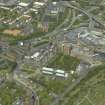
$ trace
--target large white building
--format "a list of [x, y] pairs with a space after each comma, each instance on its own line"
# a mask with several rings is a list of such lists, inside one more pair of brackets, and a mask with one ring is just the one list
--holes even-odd
[[30, 4], [28, 3], [20, 2], [18, 5], [22, 7], [26, 7]]

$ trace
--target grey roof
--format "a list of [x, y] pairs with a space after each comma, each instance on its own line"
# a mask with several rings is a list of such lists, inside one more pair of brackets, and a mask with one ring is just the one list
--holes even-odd
[[11, 5], [16, 5], [18, 2], [18, 0], [0, 0], [0, 4], [1, 3], [0, 5], [6, 5], [10, 6]]
[[73, 43], [77, 43], [77, 41], [78, 33], [83, 32], [84, 29], [86, 29], [86, 27], [80, 27], [82, 28], [75, 29], [65, 35], [66, 38], [67, 36], [67, 39], [71, 41]]
[[75, 44], [76, 42], [77, 44], [78, 33], [80, 33], [79, 41], [84, 43], [85, 44], [89, 45], [90, 46], [104, 45], [105, 45], [105, 38], [101, 38], [94, 34], [91, 33], [91, 31], [90, 33], [86, 27], [80, 27], [82, 28], [75, 29], [65, 35], [66, 36], [68, 41], [70, 41], [70, 42]]
[[48, 11], [55, 10], [53, 11], [58, 10], [58, 3], [55, 5], [54, 6], [51, 2], [48, 6], [48, 10], [50, 10]]
[[95, 55], [94, 57], [93, 55], [93, 59], [100, 60], [101, 61], [105, 61], [105, 53], [100, 52], [96, 52]]

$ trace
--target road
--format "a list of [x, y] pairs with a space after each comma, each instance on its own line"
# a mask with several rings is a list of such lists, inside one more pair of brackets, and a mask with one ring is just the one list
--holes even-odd
[[[74, 87], [78, 85], [81, 81], [82, 80], [86, 77], [88, 73], [87, 73], [81, 77], [77, 80], [71, 85], [69, 85], [67, 89], [58, 97], [60, 98], [56, 98], [51, 104], [48, 105], [57, 105], [61, 99], [62, 101], [63, 99], [67, 93], [71, 91]], [[62, 26], [67, 23], [70, 17], [70, 10], [69, 13], [66, 19], [57, 27], [56, 28], [53, 32], [49, 33], [46, 35], [42, 37], [41, 38], [41, 39], [45, 37], [50, 36], [50, 37], [56, 35], [60, 36], [58, 35], [64, 35], [65, 32], [68, 32], [63, 30], [64, 28], [61, 29]], [[72, 8], [83, 13], [89, 17], [89, 19], [91, 19], [99, 23], [103, 26], [105, 27], [105, 24], [96, 17], [91, 14], [87, 11], [83, 9], [73, 6], [67, 2], [64, 2], [66, 3], [62, 5], [65, 5], [67, 7]], [[27, 84], [19, 79], [17, 77], [20, 70], [19, 71], [19, 67], [18, 64], [14, 71], [14, 79], [26, 87], [27, 87]], [[78, 17], [76, 19], [75, 17], [75, 13], [73, 16], [73, 19], [70, 25], [69, 24], [69, 28], [68, 27], [67, 25], [68, 30], [69, 29], [71, 26]], [[28, 88], [33, 91], [33, 88], [31, 87]]]
[[[25, 78], [25, 76], [21, 74], [21, 69], [20, 71], [19, 64], [22, 62], [18, 62], [16, 68], [14, 70], [13, 74], [13, 78], [15, 81], [16, 82], [20, 84], [26, 88], [29, 93], [29, 90], [32, 94], [32, 92], [36, 93], [35, 89], [34, 88], [31, 84], [29, 80], [28, 80], [26, 76]], [[36, 96], [36, 101], [37, 99], [36, 104], [37, 105], [39, 105], [40, 101], [39, 103], [39, 96]], [[20, 78], [20, 76], [21, 76], [21, 77]]]
[[68, 6], [66, 7], [72, 8], [76, 10], [81, 12], [86, 15], [90, 18], [91, 18], [96, 22], [103, 26], [105, 29], [105, 22], [100, 20], [100, 19], [89, 12], [85, 10], [82, 8], [77, 7], [70, 4], [66, 2], [62, 5]]
[[85, 79], [88, 74], [91, 70], [95, 70], [93, 69], [91, 69], [87, 71], [86, 74], [83, 75], [76, 80], [75, 79], [74, 83], [70, 84], [66, 90], [57, 98], [52, 102], [48, 105], [58, 105], [61, 100], [64, 100], [65, 95], [69, 93], [71, 92], [69, 91], [72, 91], [74, 87], [75, 87], [84, 79]]
[[[88, 73], [87, 73], [81, 77], [77, 80], [64, 91], [65, 92], [61, 94], [59, 98], [58, 98], [50, 104], [48, 105], [57, 105], [61, 99], [62, 101], [64, 97], [68, 92], [69, 92], [77, 85], [79, 84], [81, 80], [82, 80], [86, 77]], [[103, 22], [100, 21], [94, 16], [88, 12], [84, 10], [73, 6], [67, 3], [67, 4], [65, 5], [69, 7], [80, 11], [86, 15], [91, 19], [93, 19], [97, 22], [104, 26], [105, 26]]]
[[[60, 98], [57, 98], [52, 102], [48, 105], [59, 105], [57, 104], [61, 101], [59, 100], [63, 100], [63, 99], [67, 93], [69, 93], [74, 87], [78, 85], [81, 81], [82, 80], [86, 77], [89, 72], [87, 72], [87, 73], [74, 82], [73, 84], [68, 86], [68, 88], [58, 97]], [[87, 11], [83, 9], [73, 6], [72, 5], [67, 3], [66, 1], [65, 4], [62, 4], [70, 8], [72, 8], [76, 10], [81, 12], [89, 17], [89, 19], [92, 19], [98, 23], [105, 27], [105, 24], [101, 21], [95, 16], [94, 16]]]

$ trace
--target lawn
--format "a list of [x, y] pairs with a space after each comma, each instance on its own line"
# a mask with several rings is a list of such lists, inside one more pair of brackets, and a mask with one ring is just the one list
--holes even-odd
[[72, 81], [72, 76], [69, 76], [71, 77], [67, 79], [61, 78], [55, 78], [55, 79], [51, 76], [45, 75], [41, 75], [39, 74], [33, 77], [28, 78], [32, 81], [33, 81], [33, 83], [37, 85], [37, 89], [36, 87], [38, 95], [40, 99], [40, 105], [45, 105], [45, 104], [49, 105], [49, 104], [52, 100], [53, 98], [54, 100], [55, 96], [59, 96], [61, 93], [65, 91], [66, 87], [67, 87], [69, 86], [67, 85], [72, 83], [71, 79]]
[[4, 24], [1, 23], [0, 26], [0, 31], [2, 31], [8, 28], [8, 25]]
[[69, 99], [66, 104], [63, 103], [59, 105], [66, 105], [70, 104], [73, 105], [77, 105], [77, 103], [81, 103], [78, 105], [104, 105], [105, 101], [105, 66], [103, 65], [99, 66], [94, 68], [93, 67], [94, 71], [91, 71], [84, 80], [81, 81], [80, 84], [77, 85], [71, 92], [66, 95], [66, 99], [68, 97]]
[[12, 105], [13, 102], [17, 100], [20, 96], [24, 96], [25, 94], [25, 90], [21, 88], [23, 87], [17, 85], [13, 82], [6, 82], [5, 84], [0, 87], [0, 103], [3, 105]]
[[68, 55], [65, 55], [61, 53], [59, 54], [54, 58], [56, 59], [51, 59], [53, 60], [48, 63], [48, 67], [53, 67], [57, 69], [62, 69], [67, 71], [74, 70], [75, 70], [77, 65], [78, 65], [80, 61], [76, 58]]
[[2, 59], [0, 56], [0, 74], [1, 72], [4, 73], [8, 73], [6, 72], [11, 73], [13, 71], [16, 66], [16, 63], [14, 62], [8, 61], [10, 60]]
[[37, 47], [47, 43], [50, 41], [45, 40], [47, 41], [43, 41], [38, 43], [34, 45], [33, 46], [33, 47]]
[[[54, 76], [44, 75], [38, 74], [38, 75], [31, 78], [30, 79], [37, 84], [39, 91], [37, 91], [40, 97], [40, 105], [49, 104], [49, 102], [51, 102], [55, 97], [55, 96], [59, 95], [58, 96], [63, 92], [65, 91], [65, 89], [69, 86], [67, 85], [72, 83], [72, 79], [74, 78], [73, 75], [69, 75], [69, 78], [66, 79], [57, 77], [57, 78], [52, 77]], [[57, 54], [57, 56], [49, 62], [48, 67], [53, 67], [57, 69], [62, 69], [67, 71], [68, 73], [70, 70], [74, 70], [79, 63], [79, 60], [73, 57], [66, 55], [64, 55], [60, 53], [61, 54]], [[40, 90], [40, 86], [41, 88], [43, 90]], [[49, 94], [53, 94], [54, 95], [49, 95]]]
[[50, 97], [49, 94], [47, 90], [42, 90], [38, 92], [39, 97], [40, 101], [40, 105], [48, 104], [47, 105], [50, 103], [50, 102], [52, 98], [51, 99], [51, 95]]

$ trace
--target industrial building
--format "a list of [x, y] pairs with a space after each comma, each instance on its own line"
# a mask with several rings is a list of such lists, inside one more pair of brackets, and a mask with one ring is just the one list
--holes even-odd
[[[72, 30], [72, 31], [64, 35], [65, 36], [61, 38], [59, 42], [58, 40], [58, 46], [60, 51], [61, 51], [65, 54], [73, 56], [78, 58], [79, 59], [84, 60], [84, 61], [93, 63], [96, 62], [94, 63], [98, 62], [101, 62], [105, 60], [105, 56], [104, 58], [103, 55], [101, 53], [105, 53], [104, 52], [105, 50], [104, 45], [105, 47], [105, 38], [103, 34], [102, 36], [102, 33], [95, 31], [90, 31], [85, 27], [80, 27], [80, 28]], [[100, 54], [99, 53], [96, 55], [95, 51], [96, 53], [96, 51], [101, 52]], [[101, 38], [100, 36], [101, 34]]]
[[93, 47], [97, 46], [101, 46], [105, 45], [105, 37], [101, 37], [98, 35], [96, 34], [99, 32], [95, 31], [90, 31], [85, 27], [80, 27], [82, 28], [75, 29], [65, 35], [66, 39], [71, 43], [74, 44], [83, 44], [89, 46], [93, 46]]

